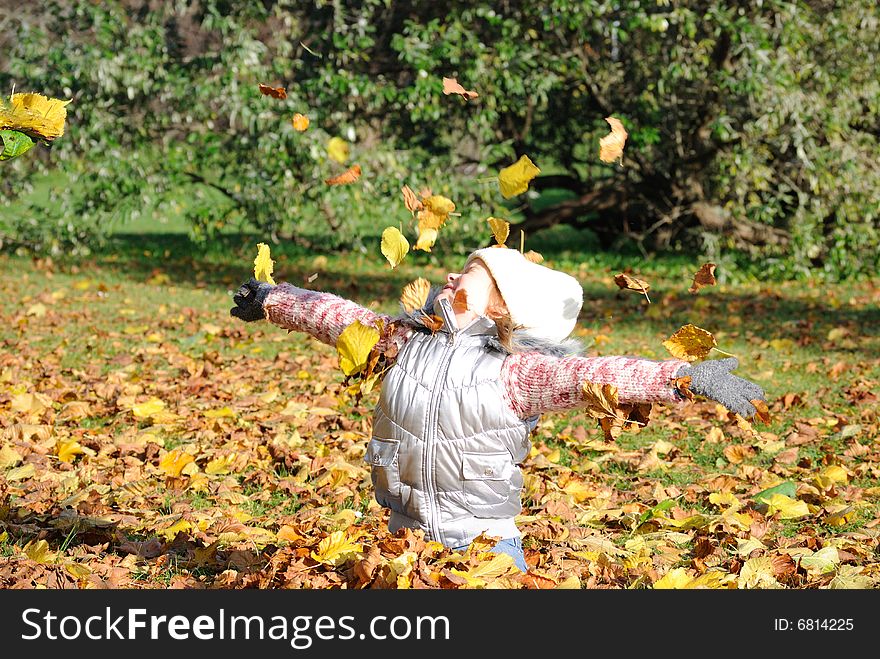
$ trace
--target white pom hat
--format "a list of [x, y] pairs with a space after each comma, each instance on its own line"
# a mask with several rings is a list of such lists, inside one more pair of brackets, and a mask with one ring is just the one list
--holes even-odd
[[514, 324], [522, 326], [523, 331], [532, 336], [560, 342], [567, 337], [575, 327], [583, 301], [583, 288], [573, 276], [527, 260], [517, 249], [491, 247], [475, 250], [468, 258], [468, 264], [477, 257], [485, 263], [496, 283]]

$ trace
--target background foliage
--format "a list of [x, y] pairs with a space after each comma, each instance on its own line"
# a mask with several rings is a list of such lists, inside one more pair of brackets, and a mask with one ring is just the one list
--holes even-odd
[[[874, 3], [665, 1], [396, 3], [384, 0], [249, 3], [216, 0], [160, 2], [84, 0], [9, 6], [0, 20], [0, 87], [70, 98], [67, 133], [49, 151], [5, 163], [1, 180], [0, 240], [5, 248], [53, 251], [94, 248], [107, 233], [134, 223], [184, 219], [197, 240], [240, 230], [329, 249], [370, 246], [388, 224], [412, 230], [399, 186], [428, 187], [455, 200], [461, 215], [438, 243], [438, 250], [462, 251], [486, 237], [484, 219], [491, 214], [522, 222], [527, 236], [561, 222], [579, 229], [577, 247], [682, 248], [722, 261], [735, 247], [771, 275], [844, 277], [877, 272], [880, 249], [878, 226], [878, 17]], [[529, 193], [504, 204], [493, 177], [524, 152], [543, 170]], [[326, 143], [332, 135], [346, 138], [364, 172], [361, 185], [327, 188], [322, 180], [345, 169], [327, 157]], [[622, 167], [598, 161], [598, 139], [609, 131], [604, 116], [620, 116], [630, 133]], [[442, 76], [454, 76], [481, 95], [471, 102], [442, 94]], [[287, 87], [289, 97], [282, 102], [259, 94], [258, 82]], [[310, 130], [297, 134], [288, 122], [294, 111], [312, 118]]]

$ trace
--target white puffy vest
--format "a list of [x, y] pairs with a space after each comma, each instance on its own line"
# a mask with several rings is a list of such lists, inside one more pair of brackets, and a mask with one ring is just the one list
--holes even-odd
[[435, 334], [414, 332], [402, 348], [395, 363], [385, 377], [373, 422], [373, 433], [364, 458], [369, 463], [377, 502], [391, 510], [390, 531], [403, 527], [424, 529], [426, 536], [449, 547], [465, 545], [481, 533], [507, 538], [520, 536], [513, 519], [521, 510], [520, 493], [524, 479], [517, 464], [526, 458], [531, 447], [529, 436], [535, 420], [523, 421], [504, 403], [500, 369], [506, 355], [487, 348], [486, 343], [496, 335], [494, 322], [482, 316], [463, 329], [457, 328], [450, 304], [444, 299], [440, 305], [445, 327]]

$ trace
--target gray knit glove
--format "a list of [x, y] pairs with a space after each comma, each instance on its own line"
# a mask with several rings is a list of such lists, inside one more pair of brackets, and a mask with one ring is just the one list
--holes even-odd
[[251, 278], [248, 282], [244, 283], [233, 297], [235, 306], [230, 309], [231, 315], [247, 322], [261, 320], [266, 317], [263, 302], [270, 291], [275, 287], [271, 284]]
[[758, 412], [750, 400], [766, 400], [764, 392], [760, 386], [746, 379], [730, 374], [738, 365], [737, 358], [725, 358], [725, 359], [705, 361], [693, 366], [684, 366], [676, 373], [677, 377], [689, 376], [691, 380], [690, 391], [696, 394], [721, 403], [726, 409], [747, 418]]

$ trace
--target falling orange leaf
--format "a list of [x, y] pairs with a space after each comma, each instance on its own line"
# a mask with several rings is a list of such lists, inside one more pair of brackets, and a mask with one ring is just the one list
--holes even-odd
[[325, 183], [329, 185], [336, 185], [349, 184], [357, 181], [361, 175], [361, 167], [356, 164], [344, 172], [338, 175], [325, 179]]
[[617, 118], [611, 117], [606, 117], [606, 121], [611, 127], [611, 133], [600, 139], [600, 158], [603, 162], [610, 163], [622, 158], [623, 150], [628, 134], [623, 125]]
[[405, 286], [400, 297], [400, 301], [405, 310], [409, 313], [421, 308], [425, 305], [430, 289], [430, 283], [425, 279], [420, 277]]
[[693, 282], [689, 289], [688, 289], [690, 293], [697, 293], [702, 287], [716, 284], [716, 280], [714, 275], [716, 264], [712, 263], [705, 263], [700, 268], [693, 276]]
[[283, 100], [287, 98], [286, 88], [282, 87], [274, 87], [260, 83], [259, 85], [259, 89], [262, 94], [270, 96], [274, 98]]
[[467, 90], [458, 82], [456, 78], [443, 77], [443, 93], [446, 95], [455, 94], [459, 94], [466, 100], [470, 100], [479, 96], [478, 92], [471, 90]]
[[406, 185], [404, 185], [401, 189], [403, 195], [406, 208], [412, 213], [423, 210], [424, 206], [423, 203], [418, 198], [413, 190]]
[[309, 127], [310, 121], [308, 117], [300, 113], [295, 113], [291, 120], [292, 127], [299, 132], [303, 132]]
[[453, 311], [456, 313], [465, 313], [468, 309], [467, 292], [463, 289], [459, 289], [455, 295], [452, 304]]

